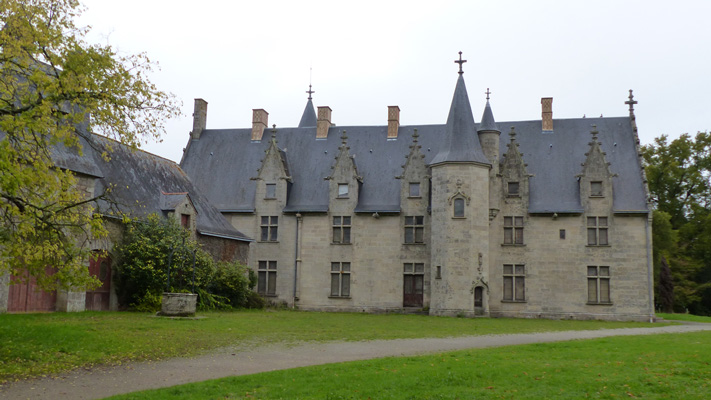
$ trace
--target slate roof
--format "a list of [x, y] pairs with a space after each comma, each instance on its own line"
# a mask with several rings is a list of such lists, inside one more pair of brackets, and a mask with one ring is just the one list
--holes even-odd
[[317, 116], [313, 104], [311, 97], [308, 100], [300, 121], [298, 127], [313, 127], [317, 126]]
[[[93, 143], [95, 150], [86, 156], [93, 155], [93, 162], [101, 172], [101, 177], [96, 184], [96, 194], [100, 193], [108, 186], [113, 186], [110, 196], [117, 203], [113, 208], [103, 201], [99, 206], [101, 212], [110, 216], [111, 208], [126, 213], [133, 217], [142, 217], [152, 213], [161, 215], [163, 211], [174, 210], [176, 205], [188, 195], [197, 212], [196, 226], [198, 232], [203, 235], [222, 237], [235, 240], [252, 241], [247, 236], [233, 228], [228, 222], [191, 181], [182, 169], [174, 162], [140, 150], [133, 150], [112, 140], [93, 134]], [[111, 159], [108, 163], [99, 156], [101, 152], [108, 149]]]

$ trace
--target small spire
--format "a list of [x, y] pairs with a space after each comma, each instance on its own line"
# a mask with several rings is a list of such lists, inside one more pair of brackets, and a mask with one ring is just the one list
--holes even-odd
[[276, 140], [276, 135], [277, 131], [276, 128], [276, 124], [273, 124], [271, 132], [272, 132], [271, 138], [273, 139], [271, 140]]
[[510, 130], [509, 135], [511, 142], [514, 142], [515, 140], [516, 135], [515, 128], [512, 126]]
[[345, 146], [347, 145], [347, 140], [348, 138], [346, 134], [346, 130], [343, 130], [341, 135], [342, 145]]
[[415, 128], [412, 136], [413, 140], [413, 143], [417, 144], [418, 143], [419, 133], [418, 135], [418, 130], [419, 129]]
[[633, 91], [631, 88], [629, 91], [629, 97], [628, 95], [629, 100], [624, 103], [629, 105], [629, 108], [630, 116], [634, 117], [634, 105], [638, 103], [635, 99], [634, 101]]
[[455, 60], [454, 62], [459, 64], [459, 70], [458, 74], [462, 75], [463, 73], [463, 68], [462, 70], [463, 63], [467, 62], [467, 60], [462, 60], [462, 53], [463, 52], [459, 51], [459, 60]]

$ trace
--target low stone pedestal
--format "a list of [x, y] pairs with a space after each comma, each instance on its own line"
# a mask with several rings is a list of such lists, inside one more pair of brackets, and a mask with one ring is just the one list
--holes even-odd
[[162, 316], [183, 317], [190, 317], [195, 315], [196, 311], [197, 294], [185, 293], [163, 293], [161, 311], [157, 314]]

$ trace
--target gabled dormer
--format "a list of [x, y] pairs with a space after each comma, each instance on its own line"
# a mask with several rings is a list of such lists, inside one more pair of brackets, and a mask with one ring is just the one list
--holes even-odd
[[591, 131], [592, 140], [589, 144], [589, 151], [585, 154], [586, 158], [585, 162], [581, 164], [582, 168], [582, 172], [576, 176], [579, 182], [580, 196], [581, 204], [586, 211], [603, 212], [612, 208], [613, 194], [612, 178], [617, 175], [612, 173], [609, 167], [610, 163], [606, 159], [606, 153], [602, 151], [601, 144], [598, 138], [599, 132], [594, 124]]
[[197, 217], [197, 210], [192, 200], [187, 192], [174, 192], [170, 193], [161, 191], [159, 201], [160, 208], [170, 220], [171, 218], [178, 224], [190, 232], [191, 237], [195, 237]]
[[527, 164], [524, 162], [522, 153], [519, 150], [519, 144], [516, 139], [516, 133], [513, 127], [509, 133], [510, 142], [507, 145], [507, 150], [502, 159], [500, 165], [500, 171], [499, 175], [502, 183], [502, 194], [504, 199], [504, 203], [509, 204], [520, 203], [524, 206], [527, 206], [529, 193], [529, 179], [532, 175], [527, 172]]
[[289, 169], [286, 152], [279, 148], [276, 138], [276, 129], [274, 124], [269, 145], [265, 151], [265, 156], [261, 161], [261, 165], [257, 172], [257, 176], [253, 179], [256, 181], [255, 202], [256, 207], [266, 206], [274, 211], [283, 209], [286, 204], [288, 193], [288, 188], [292, 181]]
[[410, 150], [406, 158], [406, 162], [402, 166], [403, 170], [402, 175], [395, 177], [401, 181], [400, 203], [402, 211], [407, 214], [415, 212], [425, 213], [427, 209], [429, 196], [429, 181], [430, 177], [429, 170], [425, 162], [425, 156], [421, 151], [421, 146], [418, 141], [419, 135], [417, 129], [415, 129], [412, 136], [412, 144], [409, 146]]
[[359, 192], [363, 179], [358, 172], [357, 166], [355, 160], [355, 156], [349, 153], [350, 148], [347, 144], [347, 137], [345, 129], [341, 137], [342, 143], [339, 147], [339, 153], [336, 155], [331, 174], [324, 179], [329, 180], [329, 209], [331, 212], [344, 213], [351, 213], [357, 205]]

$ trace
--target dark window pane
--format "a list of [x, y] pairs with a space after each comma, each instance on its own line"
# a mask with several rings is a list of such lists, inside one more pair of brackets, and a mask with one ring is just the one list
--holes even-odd
[[404, 294], [414, 294], [414, 279], [415, 279], [414, 275], [405, 275], [404, 278]]
[[267, 267], [267, 262], [265, 261], [259, 261], [259, 267], [257, 268], [262, 269], [266, 269]]
[[591, 182], [591, 196], [602, 196], [602, 182], [598, 181], [593, 181], [595, 182]]
[[522, 265], [516, 265], [515, 268], [515, 273], [518, 275], [523, 275], [525, 267]]
[[423, 225], [424, 223], [424, 216], [418, 216], [416, 217], [415, 218], [415, 223], [418, 225]]
[[341, 277], [341, 282], [342, 286], [341, 291], [341, 296], [345, 297], [350, 296], [350, 274], [343, 274]]
[[333, 217], [333, 225], [336, 226], [340, 226], [341, 224], [341, 217], [337, 216]]
[[520, 227], [524, 226], [523, 225], [523, 217], [516, 217], [514, 218], [515, 222], [515, 226]]
[[261, 241], [267, 241], [269, 237], [269, 229], [267, 226], [263, 226], [261, 229]]
[[277, 239], [277, 229], [279, 229], [275, 226], [274, 225], [271, 229], [270, 241], [276, 241]]
[[267, 294], [271, 294], [272, 295], [276, 293], [276, 272], [274, 272], [270, 271], [269, 273], [268, 271], [268, 285]]
[[587, 226], [591, 227], [592, 226], [596, 226], [596, 217], [587, 217]]
[[343, 219], [343, 225], [351, 225], [351, 217], [347, 216], [344, 216]]
[[266, 198], [275, 198], [276, 188], [276, 184], [268, 184], [270, 183], [266, 184]]
[[600, 279], [600, 302], [610, 303], [610, 283], [609, 279]]
[[272, 216], [271, 219], [271, 225], [277, 225], [278, 223], [278, 217], [276, 216]]
[[414, 228], [410, 227], [406, 227], [405, 230], [405, 243], [414, 243], [414, 234], [413, 232]]
[[416, 263], [415, 266], [415, 273], [424, 273], [424, 264], [422, 263]]
[[454, 202], [454, 216], [457, 217], [464, 217], [464, 200], [462, 199], [455, 199]]
[[600, 228], [599, 231], [599, 244], [602, 245], [608, 245], [608, 232], [606, 228]]
[[588, 245], [595, 245], [597, 244], [596, 233], [597, 230], [595, 229], [588, 229]]
[[608, 217], [599, 217], [598, 220], [598, 225], [603, 227], [608, 225], [607, 222]]
[[508, 182], [508, 194], [512, 195], [516, 195], [519, 194], [519, 182]]
[[350, 263], [346, 262], [342, 263], [342, 270], [345, 272], [349, 272], [350, 270]]
[[269, 217], [265, 216], [262, 216], [261, 219], [261, 224], [264, 225], [268, 225], [269, 221]]
[[416, 228], [415, 231], [415, 242], [418, 243], [423, 243], [424, 241], [424, 229], [422, 228]]
[[592, 266], [588, 266], [587, 270], [588, 272], [588, 276], [597, 276], [597, 267]]
[[332, 274], [331, 277], [331, 296], [337, 296], [340, 294], [339, 291], [339, 287], [340, 275], [338, 274]]
[[413, 276], [414, 280], [414, 293], [417, 294], [423, 294], [423, 276], [421, 275], [415, 275]]
[[410, 183], [409, 186], [409, 196], [412, 197], [419, 197], [420, 195], [420, 183]]
[[503, 299], [506, 300], [513, 300], [513, 278], [511, 277], [504, 277], [504, 294]]
[[404, 272], [408, 273], [412, 273], [413, 271], [413, 264], [411, 263], [405, 263], [404, 266]]
[[269, 269], [274, 270], [278, 269], [277, 268], [277, 262], [275, 261], [269, 261]]
[[405, 219], [405, 225], [413, 225], [414, 223], [414, 217], [408, 216], [406, 216]]
[[512, 274], [513, 272], [513, 265], [504, 265], [503, 272], [505, 274]]
[[513, 226], [513, 217], [504, 217], [504, 226]]
[[610, 276], [609, 269], [609, 267], [603, 266], [601, 266], [599, 270], [600, 272], [600, 276]]
[[332, 262], [331, 265], [331, 271], [340, 271], [340, 263], [334, 262]]
[[504, 228], [504, 244], [513, 244], [513, 228]]
[[333, 242], [336, 243], [341, 243], [342, 238], [341, 237], [341, 228], [335, 227], [333, 229]]
[[520, 301], [524, 301], [525, 299], [525, 281], [523, 277], [516, 277], [515, 280], [516, 285], [515, 286], [515, 300]]
[[524, 243], [523, 236], [523, 229], [521, 229], [517, 228], [516, 230], [515, 228], [515, 243], [518, 244], [522, 244]]
[[258, 293], [263, 294], [265, 294], [266, 290], [266, 272], [262, 271], [259, 271], [258, 276]]
[[351, 232], [351, 228], [349, 227], [344, 227], [343, 230], [343, 243], [350, 243], [351, 241], [351, 235], [350, 237]]
[[597, 298], [597, 279], [595, 278], [590, 278], [592, 279], [588, 279], [588, 302], [595, 303], [598, 301]]

